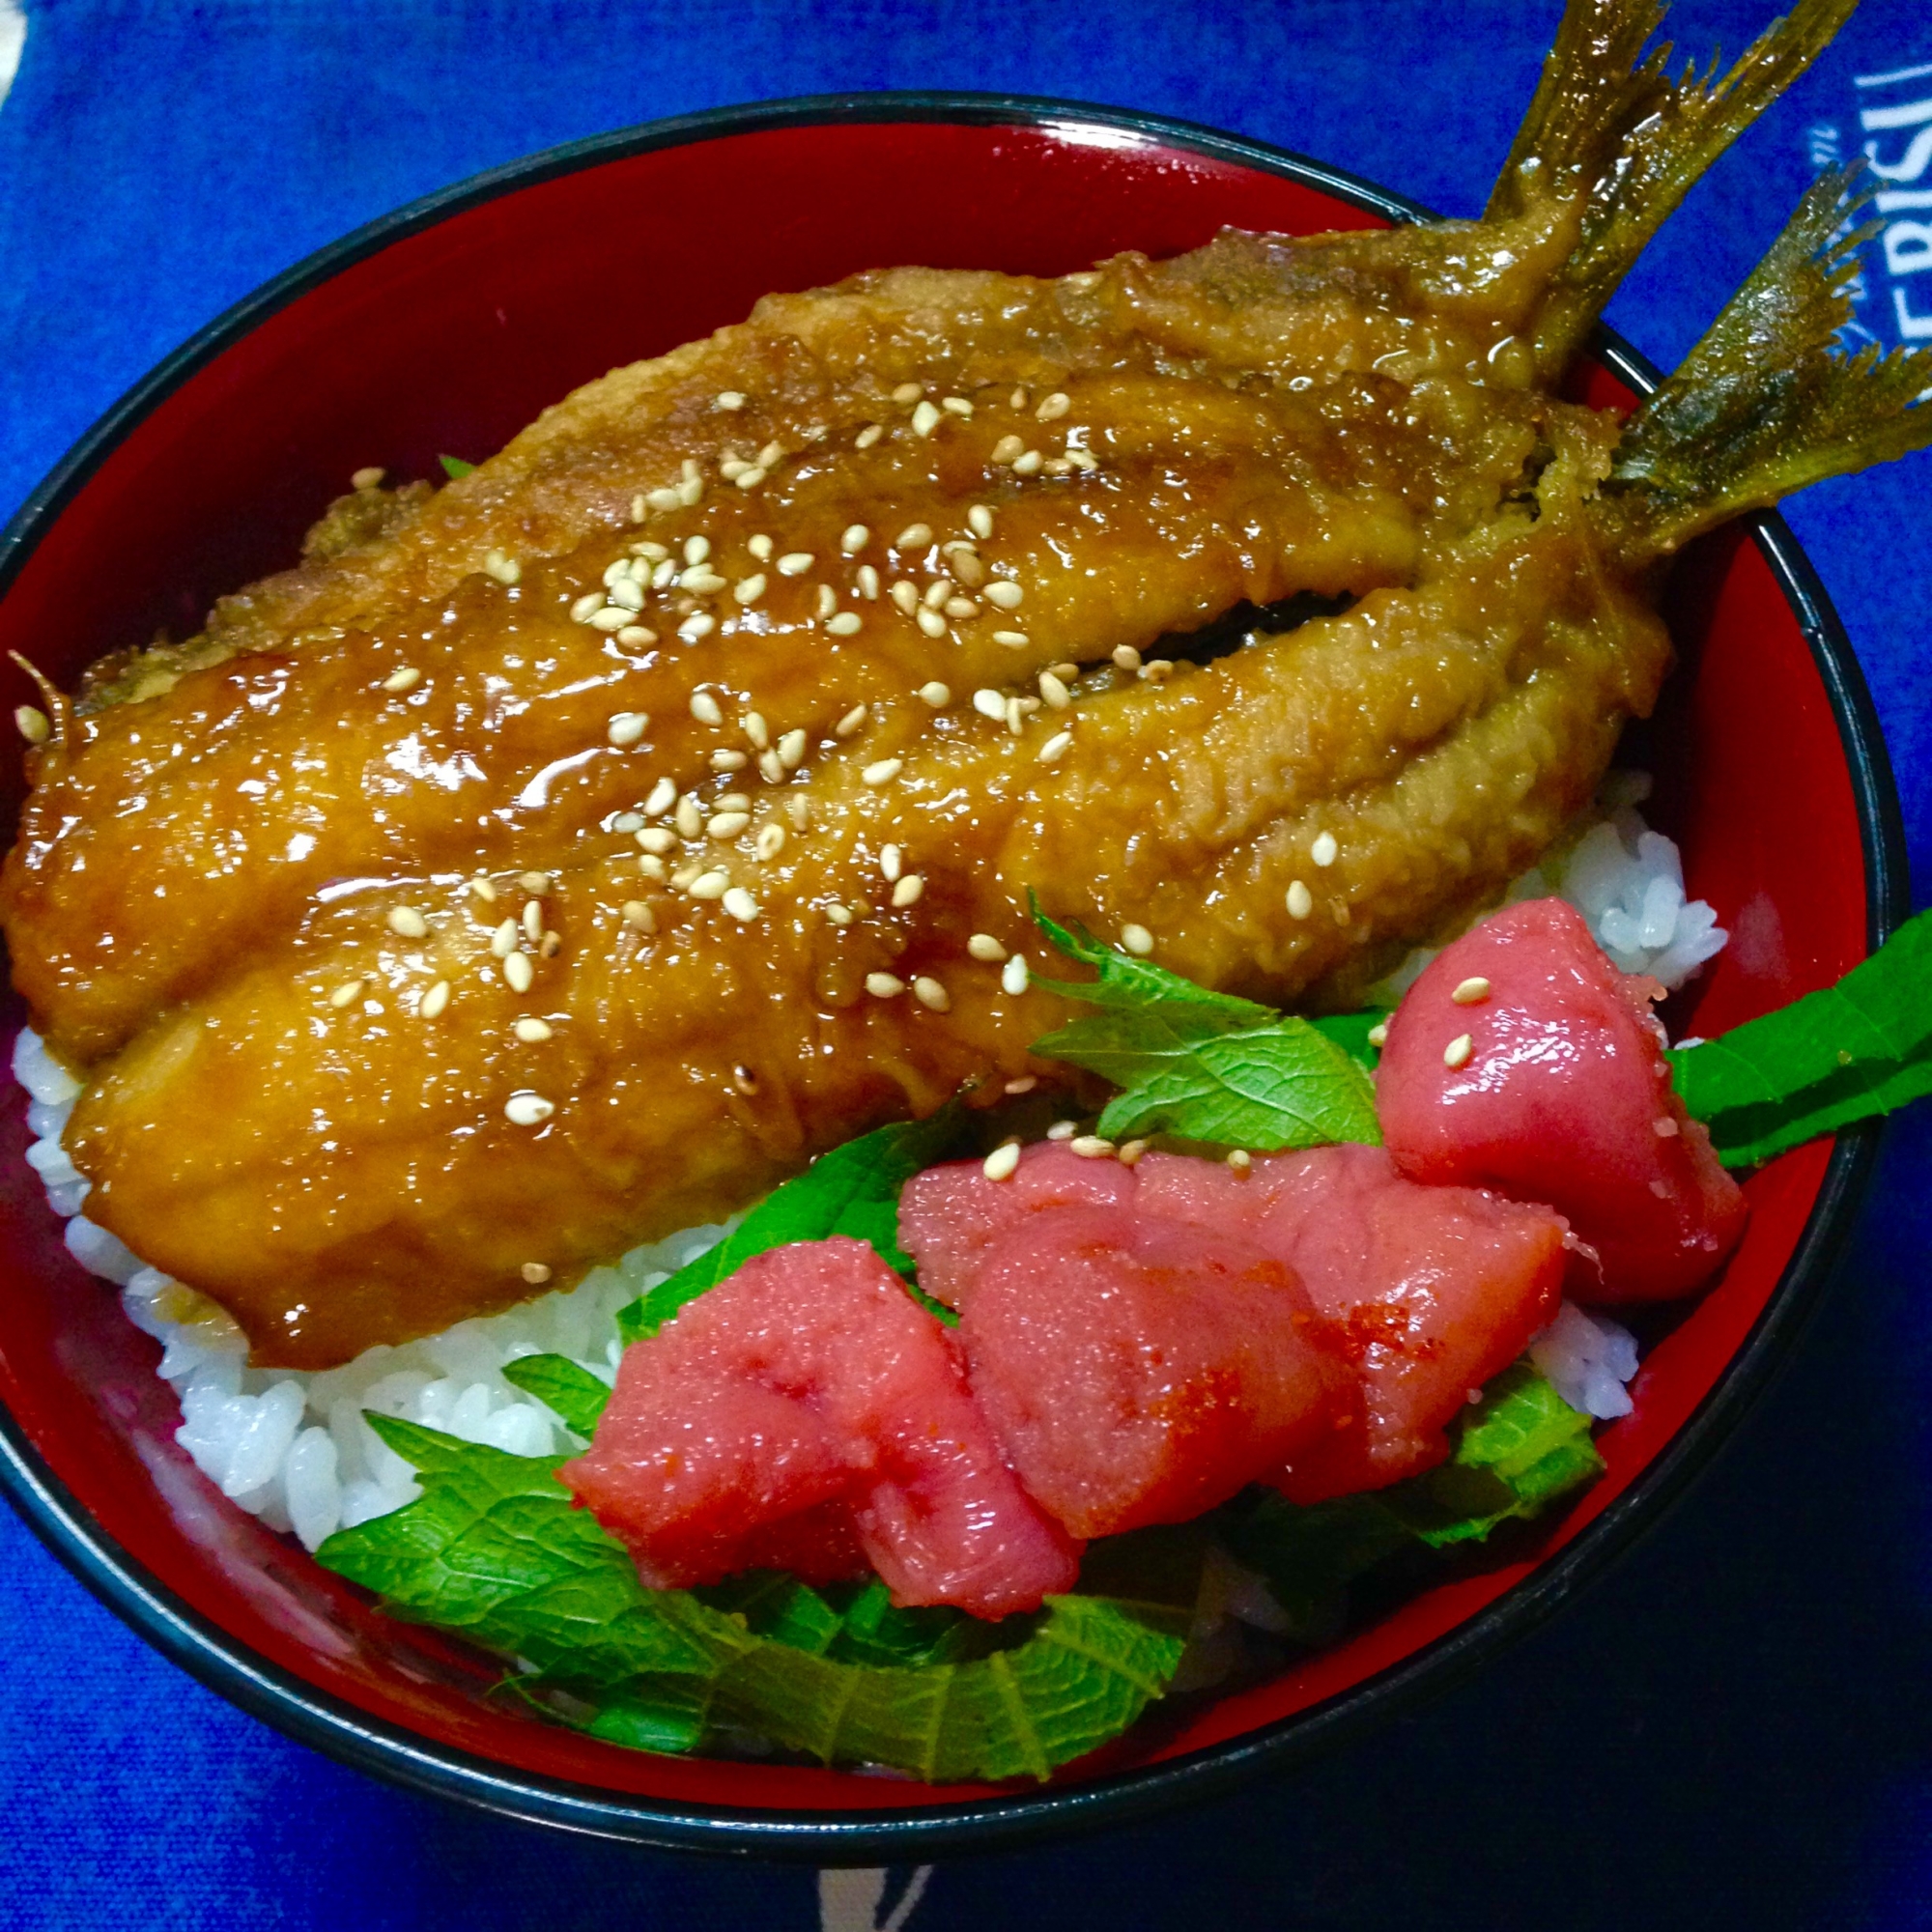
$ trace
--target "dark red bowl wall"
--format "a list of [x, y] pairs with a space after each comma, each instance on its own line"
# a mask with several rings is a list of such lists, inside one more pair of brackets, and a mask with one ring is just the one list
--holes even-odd
[[[981, 127], [916, 122], [793, 128], [707, 139], [568, 173], [468, 209], [341, 271], [272, 314], [154, 408], [84, 482], [0, 602], [0, 649], [18, 649], [62, 682], [108, 648], [194, 628], [213, 596], [293, 559], [300, 533], [361, 465], [434, 476], [439, 453], [480, 459], [576, 384], [743, 317], [762, 291], [816, 285], [867, 267], [911, 262], [1058, 274], [1128, 246], [1160, 256], [1201, 243], [1223, 222], [1298, 232], [1365, 225], [1360, 213], [1296, 183], [1101, 127]], [[483, 1700], [493, 1671], [461, 1648], [385, 1621], [291, 1547], [217, 1498], [172, 1442], [173, 1398], [152, 1375], [155, 1348], [123, 1321], [112, 1292], [72, 1264], [20, 1151], [25, 1102], [10, 1088], [0, 1122], [0, 1395], [58, 1479], [161, 1585], [265, 1658], [363, 1711], [510, 1767], [675, 1804], [797, 1809], [893, 1809], [967, 1795], [828, 1772], [663, 1760], [594, 1744]], [[1737, 936], [1696, 1001], [1696, 1026], [1712, 1030], [1830, 981], [1864, 953], [1867, 900], [1856, 804], [1826, 691], [1794, 616], [1752, 542], [1733, 534], [1687, 556], [1670, 600], [1685, 665], [1653, 747], [1667, 825], [1684, 840], [1691, 893], [1710, 898]], [[1602, 1437], [1611, 1474], [1545, 1539], [1545, 1554], [1565, 1543], [1640, 1472], [1705, 1399], [1771, 1296], [1817, 1196], [1827, 1151], [1792, 1154], [1750, 1181], [1751, 1231], [1723, 1281], [1645, 1360], [1634, 1414]], [[1187, 1752], [1329, 1699], [1437, 1638], [1531, 1571], [1527, 1561], [1439, 1587], [1300, 1669], [1103, 1757], [1108, 1772]], [[1626, 394], [1600, 373], [1593, 400]]]

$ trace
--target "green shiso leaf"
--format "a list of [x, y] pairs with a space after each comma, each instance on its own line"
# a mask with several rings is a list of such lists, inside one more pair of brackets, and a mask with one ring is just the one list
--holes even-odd
[[[1122, 1090], [1099, 1117], [1097, 1131], [1110, 1139], [1163, 1132], [1206, 1143], [1271, 1151], [1345, 1142], [1380, 1143], [1369, 1071], [1349, 1040], [1300, 1017], [1281, 1015], [1254, 1003], [1208, 991], [1159, 966], [1105, 947], [1046, 918], [1035, 905], [1035, 918], [1051, 942], [1100, 976], [1091, 983], [1035, 980], [1048, 990], [1104, 1009], [1100, 1013], [1075, 1020], [1036, 1042], [1032, 1050], [1097, 1074]], [[1370, 1019], [1359, 1029], [1364, 1049]]]
[[[881, 1761], [930, 1780], [1035, 1778], [1118, 1736], [1167, 1687], [1184, 1645], [1187, 1614], [1171, 1605], [1090, 1597], [1051, 1598], [1040, 1614], [991, 1627], [941, 1612], [895, 1611], [875, 1589], [860, 1589], [844, 1613], [796, 1579], [740, 1578], [718, 1594], [647, 1590], [627, 1552], [554, 1480], [561, 1458], [525, 1459], [372, 1413], [376, 1433], [418, 1470], [424, 1494], [403, 1509], [329, 1537], [316, 1553], [324, 1566], [379, 1593], [390, 1614], [445, 1628], [535, 1667], [507, 1686], [527, 1698], [554, 1688], [573, 1701], [554, 1714], [601, 1737], [649, 1749], [691, 1749], [718, 1725], [741, 1725], [828, 1762]], [[991, 1642], [1006, 1645], [985, 1656], [960, 1653]]]
[[1222, 1530], [1232, 1553], [1262, 1574], [1288, 1614], [1295, 1634], [1307, 1641], [1322, 1641], [1338, 1628], [1349, 1584], [1404, 1554], [1485, 1541], [1501, 1522], [1534, 1516], [1561, 1496], [1598, 1478], [1605, 1466], [1591, 1439], [1591, 1418], [1570, 1407], [1539, 1370], [1521, 1361], [1495, 1377], [1461, 1423], [1451, 1459], [1435, 1469], [1392, 1487], [1301, 1507], [1273, 1492], [1260, 1492], [1228, 1512]]
[[963, 1109], [954, 1101], [924, 1121], [889, 1125], [837, 1148], [760, 1202], [730, 1236], [618, 1312], [618, 1329], [626, 1343], [656, 1334], [686, 1303], [723, 1280], [756, 1254], [781, 1245], [842, 1235], [870, 1242], [891, 1267], [909, 1277], [913, 1264], [896, 1243], [897, 1199], [906, 1179], [943, 1157], [960, 1132]]
[[448, 479], [455, 480], [473, 472], [475, 465], [459, 458], [447, 455], [440, 455], [439, 461]]
[[1709, 1126], [1719, 1158], [1729, 1167], [1747, 1166], [1861, 1119], [1892, 1111], [1932, 1092], [1932, 913], [1923, 913], [1905, 923], [1881, 949], [1834, 984], [1706, 1041], [1671, 1052], [1673, 1080], [1689, 1113]]
[[593, 1435], [611, 1389], [597, 1377], [563, 1355], [538, 1354], [512, 1361], [502, 1369], [503, 1378], [536, 1398], [554, 1411], [574, 1433], [587, 1439]]

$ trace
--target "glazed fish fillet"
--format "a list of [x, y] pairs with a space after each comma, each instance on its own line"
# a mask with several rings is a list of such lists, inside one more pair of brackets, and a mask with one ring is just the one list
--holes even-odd
[[[1217, 987], [1336, 1002], [1399, 951], [1484, 904], [1590, 797], [1625, 720], [1650, 710], [1670, 656], [1647, 592], [1655, 559], [1718, 516], [1923, 440], [1922, 368], [1832, 360], [1845, 258], [1829, 250], [1842, 185], [1817, 196], [1690, 364], [1631, 429], [1551, 393], [1588, 318], [1700, 165], [1811, 51], [1844, 8], [1804, 8], [1718, 83], [1671, 89], [1626, 40], [1650, 8], [1579, 0], [1567, 27], [1617, 25], [1559, 55], [1488, 221], [1297, 242], [1234, 235], [1169, 265], [1129, 256], [1057, 282], [905, 269], [762, 303], [749, 324], [588, 386], [449, 488], [359, 492], [330, 509], [301, 568], [227, 599], [199, 639], [106, 661], [57, 717], [0, 893], [16, 980], [52, 1046], [90, 1082], [67, 1133], [96, 1220], [234, 1313], [261, 1361], [315, 1368], [508, 1303], [653, 1236], [729, 1210], [855, 1132], [1049, 1069], [1026, 1055], [1060, 1009], [1028, 983], [1028, 895]], [[1623, 83], [1565, 108], [1565, 62], [1622, 63]], [[1661, 99], [1673, 105], [1674, 175], [1650, 147]]]

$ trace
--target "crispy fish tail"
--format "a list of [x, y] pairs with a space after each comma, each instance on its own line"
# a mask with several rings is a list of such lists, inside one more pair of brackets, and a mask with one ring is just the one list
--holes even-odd
[[1669, 43], [1643, 50], [1664, 14], [1659, 0], [1570, 0], [1559, 34], [1490, 203], [1489, 219], [1509, 218], [1542, 198], [1586, 194], [1578, 243], [1552, 285], [1535, 330], [1538, 370], [1547, 383], [1560, 378], [1621, 280], [1690, 188], [1755, 117], [1804, 71], [1853, 11], [1857, 0], [1800, 0], [1788, 14], [1773, 22], [1726, 73], [1688, 67], [1676, 81], [1668, 75]]
[[1861, 162], [1814, 183], [1780, 237], [1682, 365], [1633, 418], [1620, 443], [1608, 487], [1624, 525], [1620, 549], [1633, 564], [1662, 554], [1744, 511], [1762, 508], [1813, 482], [1888, 461], [1932, 444], [1932, 350], [1882, 352], [1873, 344], [1847, 355], [1834, 339], [1852, 315], [1848, 286], [1858, 271], [1858, 249], [1878, 227], [1855, 222], [1869, 190], [1857, 185]]

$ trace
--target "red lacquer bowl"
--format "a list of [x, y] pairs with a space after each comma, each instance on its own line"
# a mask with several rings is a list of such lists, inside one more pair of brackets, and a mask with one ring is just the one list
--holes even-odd
[[[1420, 210], [1296, 156], [1202, 129], [1082, 106], [970, 98], [854, 97], [701, 115], [560, 150], [430, 199], [323, 252], [242, 303], [158, 369], [80, 443], [0, 539], [0, 647], [19, 649], [63, 682], [108, 648], [192, 630], [214, 596], [293, 559], [304, 526], [361, 465], [434, 476], [440, 452], [480, 458], [578, 383], [742, 318], [758, 296], [903, 262], [1060, 274], [1125, 247], [1163, 256], [1206, 242], [1221, 223], [1301, 232], [1414, 217]], [[1874, 1148], [1870, 1129], [1791, 1153], [1750, 1179], [1750, 1232], [1722, 1279], [1647, 1355], [1631, 1416], [1602, 1433], [1609, 1474], [1517, 1560], [1444, 1583], [1264, 1686], [1166, 1716], [1040, 1788], [938, 1788], [818, 1769], [659, 1758], [587, 1741], [490, 1699], [496, 1667], [461, 1646], [397, 1624], [217, 1495], [174, 1444], [175, 1402], [108, 1286], [79, 1272], [26, 1166], [23, 1094], [0, 1100], [0, 1472], [16, 1505], [75, 1573], [168, 1656], [242, 1706], [344, 1760], [428, 1790], [554, 1825], [656, 1843], [873, 1862], [1115, 1822], [1307, 1757], [1460, 1677], [1548, 1614], [1622, 1548], [1709, 1457], [1793, 1341], [1849, 1221]], [[1645, 751], [1660, 774], [1659, 818], [1683, 843], [1691, 892], [1714, 902], [1735, 937], [1685, 1017], [1708, 1033], [1833, 981], [1885, 933], [1904, 906], [1902, 841], [1882, 745], [1852, 654], [1808, 567], [1777, 519], [1758, 519], [1687, 554], [1670, 609], [1685, 662]], [[1587, 380], [1592, 400], [1627, 400], [1648, 378], [1629, 352], [1605, 342]]]

